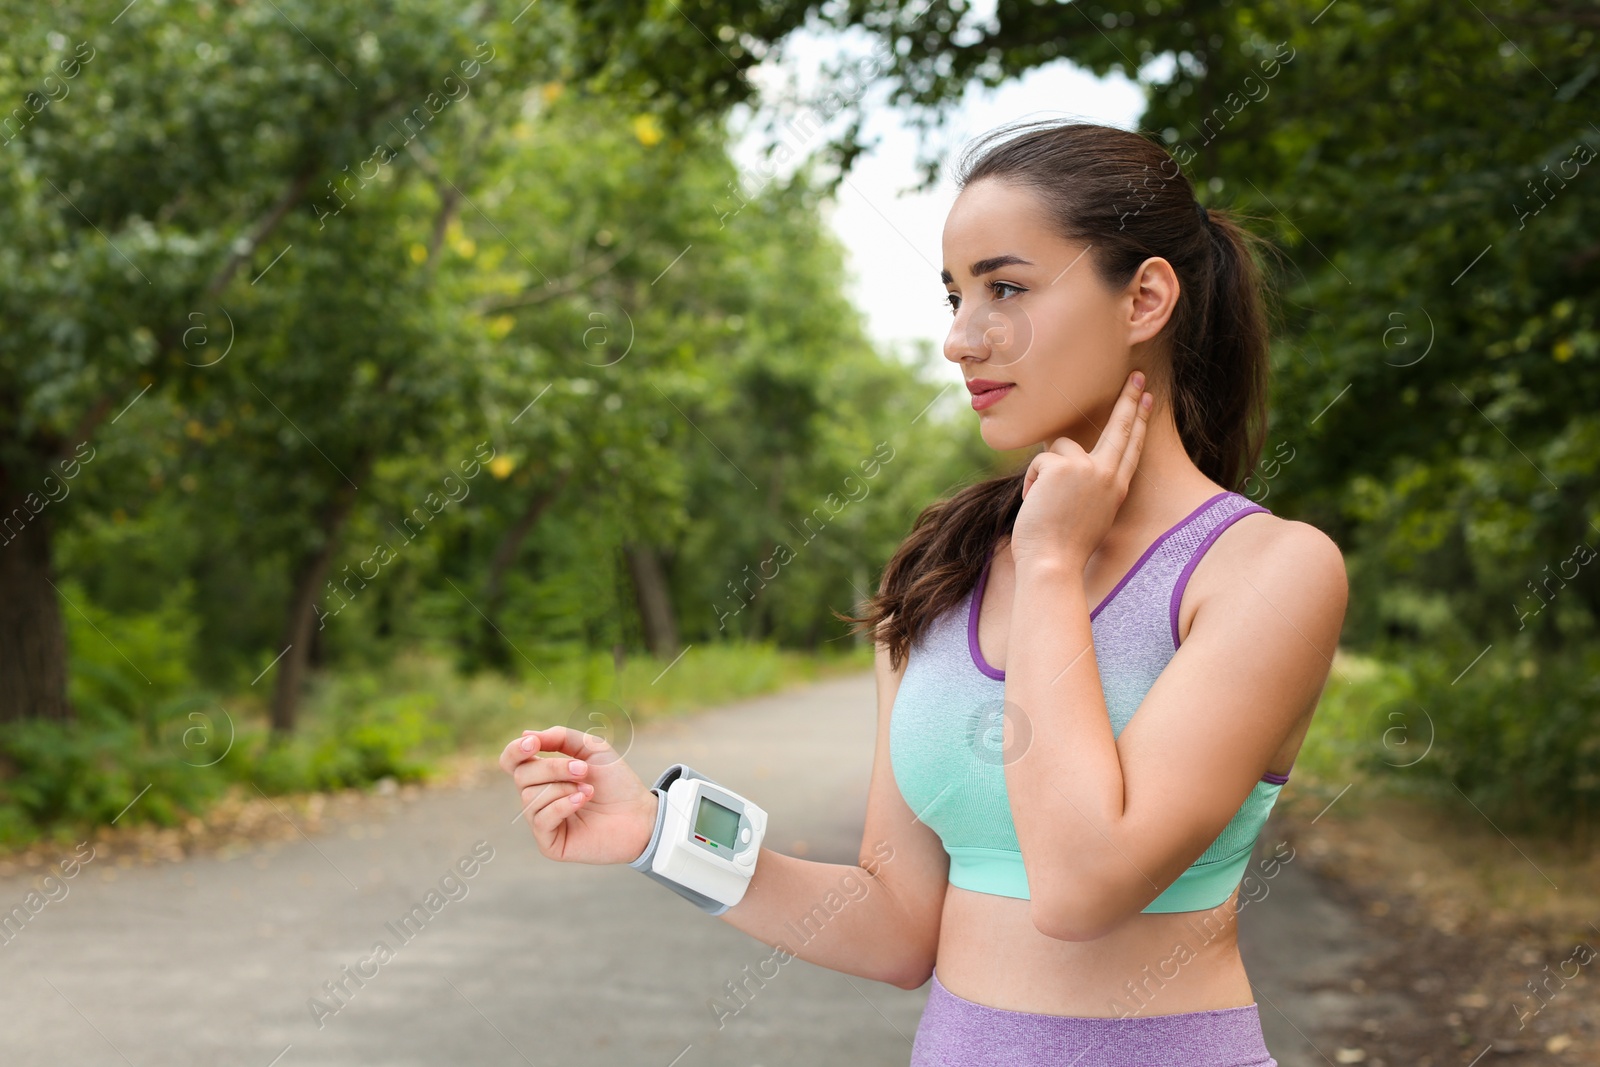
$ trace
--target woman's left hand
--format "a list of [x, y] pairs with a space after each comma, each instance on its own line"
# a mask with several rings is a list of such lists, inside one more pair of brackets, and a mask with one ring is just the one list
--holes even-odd
[[1126, 496], [1141, 453], [1153, 397], [1144, 390], [1144, 375], [1136, 371], [1130, 376], [1093, 450], [1087, 452], [1075, 441], [1065, 435], [1054, 440], [1049, 449], [1035, 456], [1026, 471], [1023, 486], [1024, 503], [1014, 521], [1010, 549], [1015, 564], [1066, 563], [1082, 568], [1104, 538]]

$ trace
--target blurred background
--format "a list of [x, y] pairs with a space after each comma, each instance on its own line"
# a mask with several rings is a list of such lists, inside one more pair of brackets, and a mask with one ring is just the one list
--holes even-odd
[[[953, 157], [971, 137], [1019, 117], [1070, 116], [1144, 131], [1170, 148], [1207, 205], [1241, 215], [1277, 249], [1272, 421], [1262, 461], [1241, 492], [1339, 542], [1352, 580], [1342, 651], [1269, 836], [1303, 846], [1297, 876], [1371, 951], [1303, 963], [1349, 1003], [1284, 1012], [1319, 1062], [1465, 1064], [1492, 1047], [1532, 1063], [1600, 1063], [1591, 960], [1599, 951], [1600, 552], [1600, 8], [1576, 1], [1010, 3], [400, 2], [0, 3], [0, 886], [27, 914], [7, 927], [0, 968], [85, 1034], [84, 1063], [111, 1052], [82, 1022], [101, 1019], [17, 961], [72, 933], [73, 917], [23, 903], [86, 840], [100, 850], [80, 876], [118, 916], [118, 870], [179, 869], [280, 839], [303, 849], [345, 800], [370, 829], [382, 804], [475, 788], [486, 755], [523, 728], [562, 722], [626, 737], [733, 701], [759, 720], [765, 697], [839, 684], [853, 700], [849, 787], [864, 795], [871, 740], [871, 650], [836, 617], [856, 611], [919, 511], [945, 493], [1027, 463], [985, 447], [941, 343], [950, 318], [937, 268]], [[1311, 903], [1275, 916], [1288, 943], [1309, 930]], [[451, 837], [408, 896], [471, 847]], [[300, 1020], [314, 980], [283, 1003]]]

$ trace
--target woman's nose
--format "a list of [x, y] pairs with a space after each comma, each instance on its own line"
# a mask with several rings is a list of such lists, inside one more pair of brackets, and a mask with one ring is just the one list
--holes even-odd
[[1010, 365], [1025, 357], [1031, 345], [1033, 332], [1025, 312], [988, 305], [970, 311], [965, 308], [958, 309], [944, 344], [944, 357], [953, 362], [971, 359], [990, 361], [1002, 365]]

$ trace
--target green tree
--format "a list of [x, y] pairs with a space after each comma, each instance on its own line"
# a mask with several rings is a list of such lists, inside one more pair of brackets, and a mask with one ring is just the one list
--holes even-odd
[[[50, 552], [56, 520], [47, 500], [99, 433], [154, 388], [185, 402], [207, 391], [224, 320], [239, 311], [296, 308], [289, 320], [250, 318], [229, 359], [282, 367], [290, 405], [281, 416], [349, 432], [352, 418], [395, 429], [382, 440], [361, 439], [327, 465], [363, 470], [385, 452], [428, 433], [423, 421], [398, 430], [396, 421], [421, 414], [393, 362], [403, 344], [449, 354], [448, 339], [425, 334], [442, 320], [395, 247], [398, 237], [372, 230], [384, 220], [412, 228], [431, 249], [457, 213], [477, 200], [473, 146], [453, 133], [459, 113], [484, 107], [498, 120], [520, 105], [528, 83], [628, 78], [628, 62], [585, 29], [582, 7], [545, 6], [503, 13], [418, 0], [374, 18], [363, 5], [136, 6], [111, 17], [57, 9], [43, 22], [28, 4], [0, 4], [9, 47], [0, 61], [0, 99], [21, 102], [0, 125], [4, 146], [0, 304], [9, 327], [0, 337], [0, 508], [7, 539], [0, 563], [0, 719], [68, 717], [64, 638]], [[294, 560], [276, 718], [287, 729], [292, 718], [311, 597], [360, 480], [347, 471], [338, 479], [252, 487], [261, 510], [296, 527], [281, 531], [280, 550]], [[743, 71], [714, 50], [695, 50], [659, 111], [673, 127], [742, 94]], [[352, 339], [364, 327], [382, 327], [376, 360], [342, 347], [328, 364], [312, 368], [303, 354], [332, 336]], [[638, 20], [634, 32], [677, 34], [677, 13]], [[265, 447], [265, 423], [241, 424], [239, 441]], [[317, 438], [308, 431], [283, 446], [298, 452]], [[279, 407], [269, 387], [229, 369]], [[716, 8], [696, 12], [720, 25]]]

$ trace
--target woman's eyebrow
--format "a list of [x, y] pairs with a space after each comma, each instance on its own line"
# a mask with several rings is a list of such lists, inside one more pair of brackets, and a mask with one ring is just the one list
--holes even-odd
[[[970, 271], [973, 276], [980, 276], [994, 271], [1002, 267], [1015, 264], [1032, 265], [1032, 262], [1014, 254], [1009, 253], [980, 260], [971, 265]], [[953, 283], [953, 277], [948, 270], [941, 270], [941, 279], [946, 284]]]

